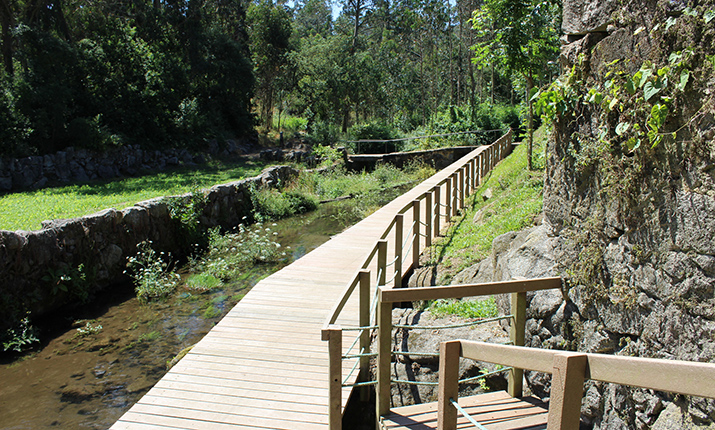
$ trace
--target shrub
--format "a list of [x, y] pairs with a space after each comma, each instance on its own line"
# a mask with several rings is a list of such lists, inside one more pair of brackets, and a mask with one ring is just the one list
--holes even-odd
[[155, 299], [165, 298], [175, 289], [180, 279], [179, 275], [173, 272], [170, 268], [170, 255], [165, 256], [169, 262], [164, 261], [164, 252], [157, 253], [152, 247], [152, 241], [143, 241], [137, 245], [138, 251], [136, 255], [128, 259], [127, 267], [130, 275], [133, 279], [135, 284], [135, 290], [138, 298], [143, 301], [149, 301]]

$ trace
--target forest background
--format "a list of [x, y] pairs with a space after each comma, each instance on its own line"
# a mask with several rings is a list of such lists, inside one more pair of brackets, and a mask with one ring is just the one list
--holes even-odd
[[[207, 139], [245, 138], [255, 140], [259, 133], [270, 136], [271, 131], [306, 132], [315, 144], [329, 144], [341, 139], [390, 138], [438, 133], [499, 129], [507, 126], [518, 128], [527, 117], [530, 94], [558, 74], [557, 56], [561, 14], [559, 1], [511, 0], [343, 0], [337, 5], [325, 0], [307, 0], [288, 3], [265, 0], [0, 0], [0, 21], [2, 61], [0, 72], [0, 156], [24, 156], [51, 153], [70, 146], [99, 150], [126, 145], [139, 145], [150, 150], [165, 147], [203, 148]], [[334, 20], [332, 9], [341, 10]]]

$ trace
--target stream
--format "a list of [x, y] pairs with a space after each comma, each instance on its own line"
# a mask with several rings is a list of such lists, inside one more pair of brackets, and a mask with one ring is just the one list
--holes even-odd
[[93, 303], [75, 311], [71, 314], [55, 315], [49, 320], [37, 322], [43, 344], [19, 357], [0, 356], [0, 429], [82, 428], [107, 429], [167, 372], [167, 364], [184, 349], [196, 343], [260, 280], [299, 258], [405, 191], [404, 187], [381, 192], [367, 197], [324, 204], [316, 211], [276, 222], [277, 240], [284, 248], [290, 247], [287, 258], [278, 264], [256, 266], [242, 275], [239, 281], [205, 293], [189, 292], [181, 288], [167, 300], [142, 304], [134, 296], [133, 285], [128, 285], [106, 292]]

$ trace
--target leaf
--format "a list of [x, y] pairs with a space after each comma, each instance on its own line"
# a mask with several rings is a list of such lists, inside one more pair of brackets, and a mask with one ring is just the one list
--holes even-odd
[[626, 133], [630, 127], [630, 123], [626, 122], [620, 122], [617, 126], [615, 130], [616, 134], [620, 136]]
[[698, 16], [697, 11], [690, 7], [686, 7], [683, 12], [684, 14], [692, 17], [696, 17]]
[[650, 81], [645, 83], [644, 89], [644, 93], [645, 101], [648, 101], [660, 91], [661, 87], [658, 86], [653, 82]]
[[677, 19], [673, 17], [669, 17], [666, 21], [666, 31], [670, 29], [677, 21]]
[[665, 122], [667, 118], [669, 111], [668, 106], [664, 104], [657, 103], [652, 107], [651, 112], [651, 117], [648, 121], [648, 125], [653, 129], [658, 130]]
[[626, 91], [631, 95], [635, 94], [635, 93], [637, 89], [634, 81], [632, 80], [634, 79], [628, 79], [626, 82], [625, 87]]
[[645, 67], [644, 65], [639, 72], [641, 75], [640, 81], [638, 87], [643, 88], [645, 84], [651, 76], [653, 71], [650, 67]]
[[706, 24], [713, 20], [714, 17], [715, 19], [715, 11], [711, 10], [709, 10], [704, 13], [704, 19]]
[[690, 71], [688, 70], [683, 70], [680, 75], [680, 80], [676, 88], [680, 91], [684, 91], [685, 87], [686, 87], [689, 80], [690, 75]]
[[634, 36], [639, 34], [645, 30], [645, 27], [642, 26], [640, 27], [634, 31], [633, 36], [634, 34]]
[[625, 146], [627, 147], [630, 152], [632, 152], [638, 148], [641, 144], [641, 138], [632, 137], [627, 141], [625, 142]]
[[619, 102], [618, 98], [614, 98], [609, 104], [609, 110], [613, 110], [614, 108]]

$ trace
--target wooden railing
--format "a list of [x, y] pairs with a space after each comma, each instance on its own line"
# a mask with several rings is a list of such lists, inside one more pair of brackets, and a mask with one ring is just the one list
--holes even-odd
[[[458, 285], [396, 289], [379, 288], [378, 323], [377, 379], [376, 390], [376, 409], [378, 420], [390, 412], [391, 387], [390, 374], [392, 318], [392, 304], [396, 302], [403, 302], [452, 298], [461, 298], [507, 294], [511, 294], [511, 315], [510, 338], [513, 345], [524, 346], [526, 314], [526, 293], [530, 291], [536, 291], [548, 289], [560, 289], [563, 281], [558, 277], [545, 278], [466, 285]], [[522, 397], [523, 366], [512, 366], [509, 372], [508, 383], [508, 393], [514, 397]]]
[[[375, 318], [378, 305], [376, 295], [371, 297], [371, 285], [375, 285], [375, 293], [381, 288], [401, 288], [404, 274], [418, 267], [421, 251], [432, 244], [432, 240], [460, 209], [464, 207], [467, 199], [475, 190], [489, 171], [510, 152], [513, 140], [512, 130], [510, 130], [491, 145], [479, 148], [441, 172], [448, 175], [418, 197], [398, 210], [390, 223], [336, 303], [326, 319], [322, 332], [322, 339], [329, 342], [328, 347], [330, 358], [330, 395], [329, 420], [331, 429], [340, 429], [342, 417], [342, 364], [343, 354], [342, 349], [343, 328], [336, 324], [346, 304], [355, 291], [359, 290], [359, 327], [351, 328], [360, 332], [353, 345], [358, 344], [359, 353], [347, 356], [358, 361], [353, 370], [359, 369], [358, 381], [366, 381], [370, 357], [376, 355], [370, 352], [370, 332], [377, 327], [369, 325]], [[394, 251], [393, 259], [388, 262], [388, 249], [391, 243]], [[406, 231], [405, 219], [408, 212], [413, 220]], [[370, 385], [374, 381], [355, 385]], [[376, 266], [374, 272], [368, 269]], [[388, 271], [391, 276], [388, 280]]]
[[592, 380], [696, 396], [715, 398], [715, 364], [682, 361], [560, 351], [493, 344], [462, 340], [442, 342], [440, 349], [438, 411], [438, 430], [455, 430], [457, 426], [457, 411], [452, 402], [458, 400], [457, 376], [460, 357], [552, 374], [551, 389], [548, 414], [548, 429], [578, 429], [579, 425], [584, 380]]

